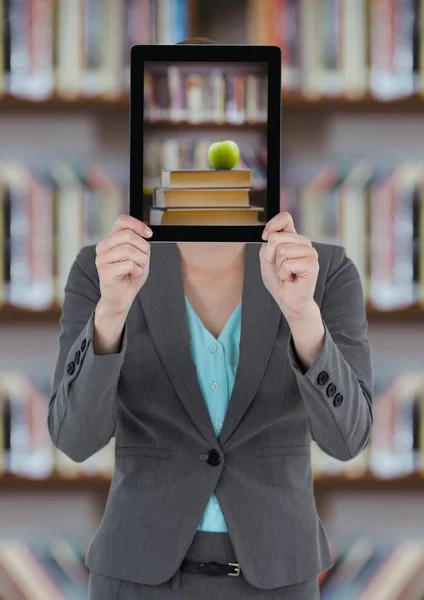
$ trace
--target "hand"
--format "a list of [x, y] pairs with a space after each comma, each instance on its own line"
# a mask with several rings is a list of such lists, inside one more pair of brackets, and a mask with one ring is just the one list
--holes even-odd
[[262, 278], [265, 286], [279, 306], [287, 320], [300, 317], [316, 310], [316, 304], [313, 297], [319, 270], [318, 256], [309, 239], [303, 235], [297, 234], [291, 215], [287, 211], [282, 211], [267, 222], [261, 238], [269, 240], [262, 244], [259, 252]]
[[150, 237], [152, 233], [148, 226], [141, 221], [129, 215], [121, 214], [115, 221], [107, 237], [99, 242], [96, 246], [96, 265], [99, 275], [101, 296], [100, 303], [112, 314], [127, 314], [134, 299], [144, 284], [148, 277], [150, 261], [150, 244], [143, 236]]

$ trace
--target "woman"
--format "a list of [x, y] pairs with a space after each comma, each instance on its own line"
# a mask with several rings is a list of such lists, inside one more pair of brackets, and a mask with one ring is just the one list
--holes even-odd
[[115, 437], [115, 468], [104, 517], [88, 549], [85, 562], [90, 571], [90, 600], [178, 599], [256, 599], [315, 600], [320, 597], [317, 575], [333, 564], [327, 539], [314, 502], [310, 449], [312, 438], [325, 452], [345, 462], [359, 454], [368, 444], [372, 423], [372, 373], [362, 288], [356, 268], [340, 246], [314, 243], [296, 232], [291, 216], [283, 211], [267, 222], [261, 245], [241, 243], [202, 243], [150, 244], [151, 234], [147, 225], [128, 215], [118, 217], [107, 237], [95, 246], [82, 247], [71, 269], [65, 291], [58, 356], [49, 404], [48, 428], [54, 444], [75, 461], [84, 461]]

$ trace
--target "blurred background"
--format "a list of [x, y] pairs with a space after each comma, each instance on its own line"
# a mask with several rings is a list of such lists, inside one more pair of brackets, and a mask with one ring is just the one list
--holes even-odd
[[[334, 553], [335, 566], [319, 576], [323, 600], [424, 600], [424, 253], [421, 241], [424, 235], [424, 0], [137, 0], [0, 0], [0, 600], [87, 599], [87, 571], [82, 558], [102, 516], [113, 466], [113, 442], [86, 462], [77, 464], [52, 447], [46, 427], [48, 396], [56, 357], [63, 292], [69, 268], [82, 245], [95, 243], [106, 234], [117, 214], [127, 211], [128, 172], [129, 48], [134, 44], [172, 44], [191, 35], [207, 36], [221, 43], [278, 44], [283, 51], [281, 205], [293, 213], [297, 230], [315, 240], [343, 244], [360, 271], [366, 297], [375, 376], [374, 425], [370, 446], [350, 463], [340, 463], [313, 446], [316, 504]], [[203, 122], [181, 129], [189, 145]], [[221, 126], [235, 133], [250, 125], [225, 121]], [[258, 172], [267, 159], [258, 146]]]

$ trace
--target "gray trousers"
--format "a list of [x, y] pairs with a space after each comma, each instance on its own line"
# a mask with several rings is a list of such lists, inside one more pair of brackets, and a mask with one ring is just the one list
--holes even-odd
[[[90, 571], [89, 578], [89, 600], [251, 600], [320, 600], [319, 584], [316, 578], [293, 585], [267, 590], [261, 590], [253, 586], [246, 581], [242, 573], [238, 576], [197, 574], [182, 572], [178, 570], [170, 580], [158, 585], [147, 585], [109, 577]], [[185, 558], [189, 562], [217, 562], [222, 563], [237, 562], [228, 533], [224, 532], [209, 532], [197, 531]]]

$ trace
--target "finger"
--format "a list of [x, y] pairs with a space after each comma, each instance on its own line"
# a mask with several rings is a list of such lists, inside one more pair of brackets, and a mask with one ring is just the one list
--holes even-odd
[[142, 221], [126, 214], [122, 214], [117, 217], [108, 235], [109, 236], [123, 229], [129, 229], [142, 236], [150, 237], [153, 233], [149, 227]]
[[309, 258], [296, 258], [286, 260], [282, 263], [278, 271], [278, 274], [281, 281], [293, 281], [294, 277], [298, 277], [302, 279], [310, 279], [315, 276], [314, 267]]
[[316, 250], [312, 247], [299, 244], [293, 244], [285, 243], [277, 246], [275, 256], [275, 263], [277, 270], [278, 270], [283, 262], [290, 259], [303, 258], [316, 259], [317, 255]]
[[268, 239], [270, 234], [274, 232], [280, 231], [284, 231], [292, 233], [296, 233], [292, 216], [290, 214], [288, 211], [281, 211], [267, 222], [262, 235], [262, 239]]
[[143, 273], [143, 268], [136, 264], [131, 259], [125, 260], [108, 264], [104, 269], [107, 280], [119, 280], [126, 275], [139, 276]]
[[112, 249], [97, 257], [97, 264], [100, 266], [107, 264], [124, 261], [129, 259], [141, 267], [144, 267], [149, 259], [148, 254], [147, 254], [134, 246], [130, 244], [122, 244]]
[[264, 253], [264, 257], [270, 262], [275, 262], [276, 250], [279, 245], [290, 244], [302, 245], [306, 247], [312, 247], [311, 241], [305, 236], [295, 233], [297, 234], [282, 232], [276, 232], [271, 235], [266, 245]]
[[131, 244], [145, 253], [150, 252], [150, 243], [140, 235], [132, 230], [128, 229], [123, 229], [107, 237], [99, 242], [96, 247], [96, 251], [98, 255], [106, 252], [113, 248], [123, 244]]

